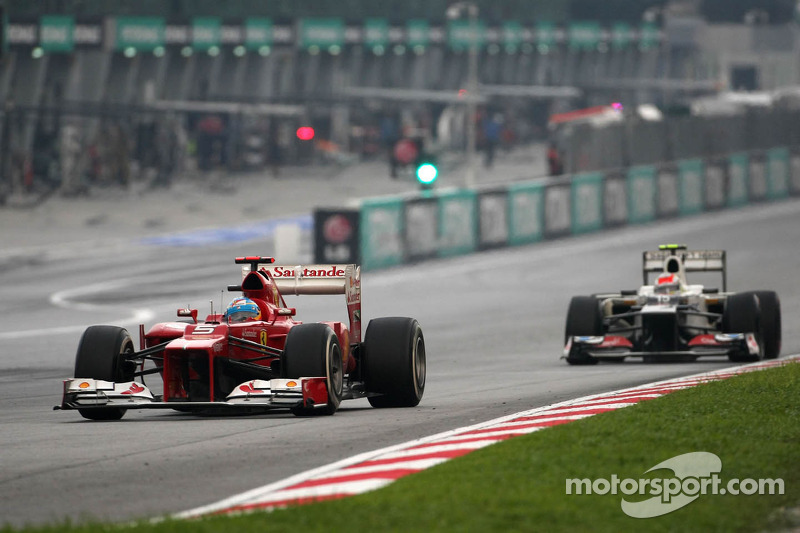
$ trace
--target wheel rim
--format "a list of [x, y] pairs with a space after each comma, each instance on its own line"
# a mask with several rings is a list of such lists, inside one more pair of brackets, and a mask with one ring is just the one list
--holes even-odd
[[425, 349], [422, 337], [418, 336], [414, 348], [413, 361], [414, 367], [413, 372], [417, 391], [418, 390], [422, 390], [425, 384], [426, 370], [426, 364]]
[[329, 353], [328, 371], [327, 380], [335, 398], [341, 398], [343, 387], [343, 364], [339, 347], [331, 342]]

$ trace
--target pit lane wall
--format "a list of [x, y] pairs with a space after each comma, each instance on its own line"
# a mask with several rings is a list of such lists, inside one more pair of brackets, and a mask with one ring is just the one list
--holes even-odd
[[782, 199], [800, 194], [800, 148], [777, 147], [768, 150], [743, 152], [707, 159], [689, 159], [658, 165], [644, 165], [618, 170], [593, 172], [512, 183], [501, 187], [426, 191], [407, 196], [367, 199], [354, 209], [317, 209], [314, 214], [315, 261], [319, 263], [359, 262], [364, 270], [380, 269], [424, 260], [472, 253], [487, 249], [528, 244], [554, 238], [587, 233], [624, 225], [643, 223]]

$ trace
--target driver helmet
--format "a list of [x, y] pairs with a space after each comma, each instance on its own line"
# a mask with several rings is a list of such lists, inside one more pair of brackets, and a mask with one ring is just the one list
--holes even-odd
[[674, 273], [663, 273], [658, 276], [654, 289], [656, 293], [671, 294], [679, 292], [681, 288], [680, 279], [678, 275]]
[[243, 322], [249, 320], [257, 320], [261, 317], [261, 313], [260, 309], [256, 303], [248, 298], [244, 297], [238, 297], [231, 301], [226, 310], [224, 317], [230, 322]]

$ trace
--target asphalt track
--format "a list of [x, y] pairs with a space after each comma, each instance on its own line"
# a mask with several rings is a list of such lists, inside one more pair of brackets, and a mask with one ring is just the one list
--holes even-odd
[[[75, 349], [82, 330], [90, 324], [110, 323], [128, 327], [136, 338], [137, 323], [170, 320], [177, 308], [190, 304], [203, 312], [231, 298], [220, 290], [239, 279], [233, 255], [270, 252], [267, 242], [177, 248], [136, 242], [121, 244], [117, 254], [104, 247], [50, 258], [31, 256], [2, 264], [0, 271], [0, 384], [0, 523], [34, 524], [69, 518], [122, 520], [159, 515], [197, 507], [349, 456], [576, 397], [731, 366], [726, 360], [712, 359], [682, 364], [607, 363], [591, 367], [570, 367], [560, 358], [565, 312], [571, 295], [636, 287], [641, 281], [641, 251], [662, 242], [683, 242], [694, 248], [728, 249], [728, 283], [731, 290], [775, 289], [783, 300], [784, 354], [800, 353], [800, 290], [795, 276], [800, 263], [800, 201], [789, 201], [497, 251], [363, 274], [364, 319], [399, 314], [418, 318], [425, 332], [428, 357], [428, 383], [422, 403], [415, 409], [374, 410], [363, 400], [346, 403], [333, 418], [297, 418], [287, 414], [211, 418], [159, 411], [129, 412], [120, 423], [90, 423], [74, 412], [51, 411], [60, 399], [60, 380], [71, 375]], [[293, 300], [301, 320], [345, 319], [343, 298], [306, 296]]]

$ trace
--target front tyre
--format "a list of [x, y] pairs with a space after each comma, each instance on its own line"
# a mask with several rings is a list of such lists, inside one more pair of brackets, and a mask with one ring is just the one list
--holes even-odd
[[[127, 330], [118, 327], [101, 325], [88, 327], [82, 336], [77, 352], [74, 373], [74, 378], [88, 378], [114, 382], [122, 382], [133, 381], [136, 368], [136, 364], [129, 359], [134, 352], [133, 342]], [[120, 420], [127, 410], [119, 407], [104, 408], [78, 409], [79, 413], [86, 419], [95, 420]]]
[[778, 357], [781, 351], [782, 337], [781, 310], [779, 298], [775, 291], [754, 291], [758, 298], [761, 313], [760, 317], [763, 334], [764, 359], [774, 359]]
[[[566, 344], [570, 337], [577, 336], [603, 336], [603, 317], [598, 300], [591, 296], [576, 296], [571, 299], [567, 314], [565, 329], [564, 343]], [[566, 361], [571, 365], [592, 365], [598, 363], [598, 358], [585, 354], [569, 354]]]
[[378, 393], [367, 397], [369, 402], [375, 408], [398, 407], [413, 407], [419, 404], [424, 392], [426, 376], [426, 356], [424, 338], [420, 325], [415, 319], [403, 317], [389, 317], [370, 320], [365, 334], [363, 358], [364, 366], [364, 377], [368, 393]]
[[759, 355], [753, 355], [746, 353], [737, 353], [728, 355], [731, 362], [748, 362], [757, 361], [765, 357], [764, 334], [762, 326], [762, 319], [758, 296], [753, 292], [744, 292], [731, 295], [727, 297], [722, 319], [722, 333], [754, 333], [759, 346]]
[[325, 407], [301, 407], [293, 408], [292, 412], [296, 415], [332, 415], [338, 410], [341, 400], [343, 389], [343, 367], [342, 354], [338, 339], [335, 333], [328, 325], [320, 323], [299, 324], [290, 330], [286, 340], [284, 354], [284, 377], [289, 378], [314, 377], [325, 377], [328, 394], [328, 400]]

